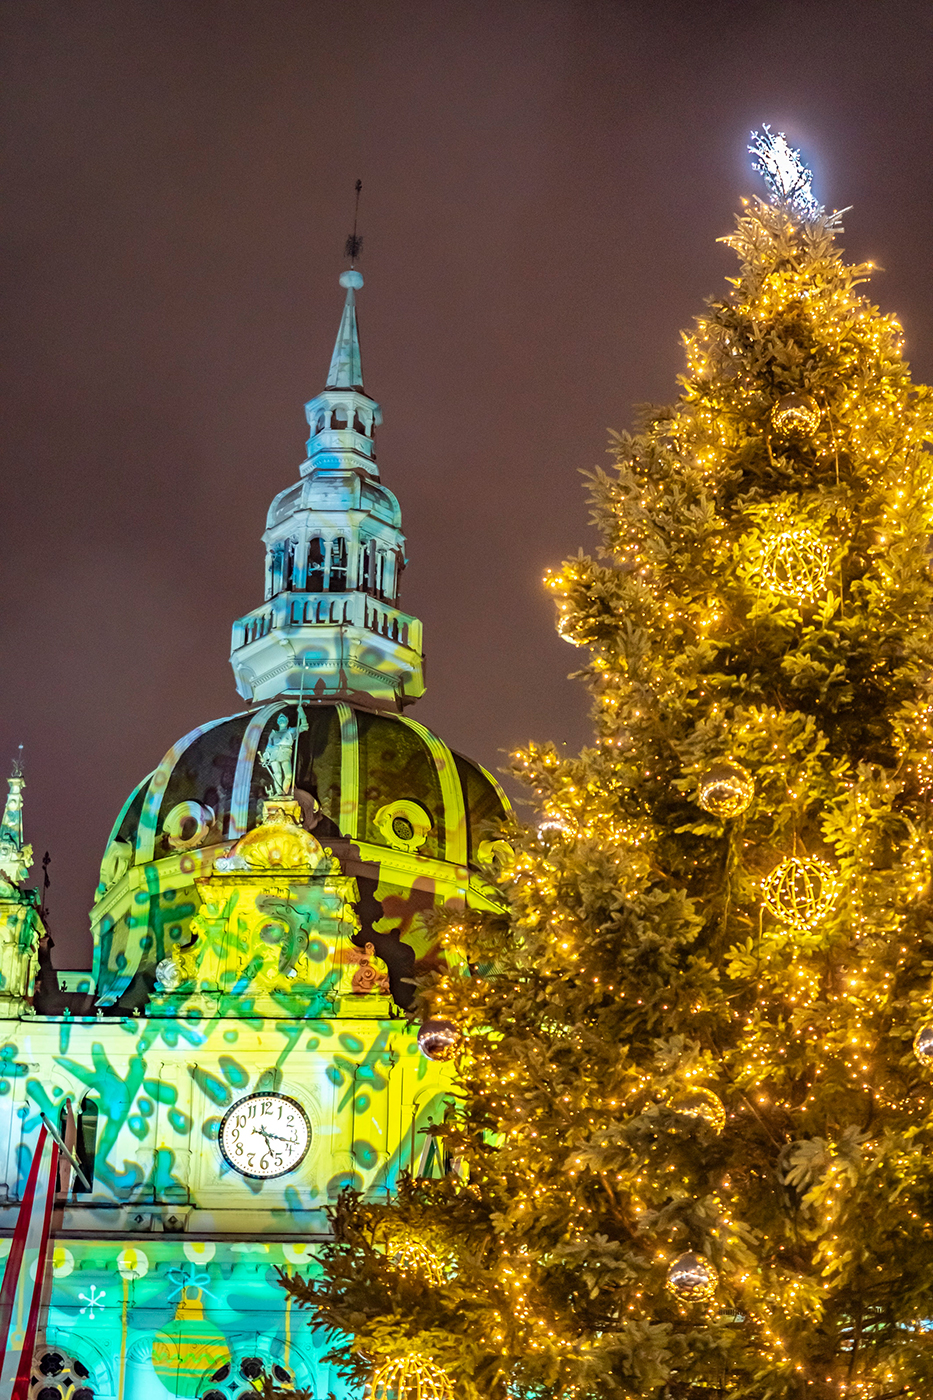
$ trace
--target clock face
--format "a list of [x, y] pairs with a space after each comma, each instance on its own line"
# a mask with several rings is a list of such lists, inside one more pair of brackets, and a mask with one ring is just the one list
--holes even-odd
[[225, 1114], [219, 1128], [219, 1145], [227, 1163], [242, 1175], [254, 1178], [273, 1178], [295, 1170], [306, 1155], [311, 1139], [311, 1130], [308, 1118], [300, 1104], [291, 1097], [277, 1093], [262, 1092], [249, 1095], [232, 1105]]

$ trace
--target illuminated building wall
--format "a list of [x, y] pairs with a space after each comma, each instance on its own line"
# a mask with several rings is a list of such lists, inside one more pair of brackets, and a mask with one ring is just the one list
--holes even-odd
[[12, 1229], [43, 1111], [56, 1123], [67, 1096], [78, 1114], [78, 1150], [93, 1186], [75, 1189], [57, 1224], [48, 1310], [34, 1368], [33, 1400], [163, 1400], [167, 1395], [219, 1400], [253, 1394], [265, 1374], [281, 1385], [343, 1394], [303, 1316], [293, 1311], [275, 1271], [313, 1273], [315, 1243], [327, 1233], [325, 1206], [347, 1182], [376, 1193], [391, 1191], [400, 1170], [437, 1175], [446, 1169], [425, 1129], [442, 1116], [448, 1068], [422, 1055], [406, 1015], [416, 977], [440, 957], [429, 920], [436, 907], [496, 907], [488, 872], [507, 803], [493, 779], [400, 710], [423, 692], [420, 623], [397, 608], [405, 552], [398, 503], [379, 480], [372, 440], [380, 409], [363, 391], [354, 297], [363, 279], [353, 270], [341, 278], [347, 297], [326, 389], [307, 406], [311, 436], [300, 482], [273, 501], [266, 532], [266, 600], [234, 625], [232, 660], [240, 693], [252, 708], [193, 729], [131, 794], [106, 845], [93, 913], [94, 969], [59, 980], [50, 966], [37, 896], [23, 886], [31, 861], [22, 826], [23, 777], [15, 770], [0, 830], [0, 1187], [6, 1234]]

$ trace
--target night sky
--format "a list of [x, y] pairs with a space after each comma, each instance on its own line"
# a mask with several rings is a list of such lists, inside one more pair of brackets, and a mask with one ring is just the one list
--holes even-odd
[[530, 736], [580, 747], [588, 737], [586, 694], [566, 678], [578, 656], [556, 636], [542, 573], [593, 541], [580, 471], [605, 461], [607, 429], [633, 426], [633, 404], [671, 400], [683, 361], [679, 335], [735, 265], [716, 239], [729, 231], [740, 196], [760, 190], [745, 151], [748, 129], [767, 121], [806, 149], [827, 206], [855, 206], [845, 219], [848, 252], [883, 265], [873, 297], [902, 318], [916, 378], [933, 379], [933, 4], [901, 2], [704, 3], [470, 0], [253, 0], [9, 0], [0, 7], [3, 455], [0, 515], [0, 775], [25, 744], [27, 840], [52, 855], [50, 913], [60, 967], [88, 963], [87, 914], [108, 829], [130, 789], [190, 727], [241, 709], [228, 662], [231, 621], [262, 600], [262, 531], [270, 498], [297, 478], [307, 433], [302, 404], [322, 388], [344, 295], [337, 286], [356, 178], [362, 179], [363, 290], [358, 297], [366, 390], [384, 406], [377, 453], [383, 478], [400, 499], [410, 555], [401, 604], [425, 620], [429, 690], [414, 715], [491, 769]]

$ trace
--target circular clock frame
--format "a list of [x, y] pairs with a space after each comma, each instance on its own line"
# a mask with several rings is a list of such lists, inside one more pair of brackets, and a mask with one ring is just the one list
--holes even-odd
[[[312, 1137], [312, 1127], [308, 1114], [300, 1103], [290, 1095], [272, 1091], [259, 1091], [247, 1095], [238, 1100], [227, 1109], [222, 1118], [217, 1133], [218, 1146], [226, 1163], [240, 1175], [258, 1180], [268, 1180], [286, 1175], [296, 1170], [304, 1160], [311, 1145]], [[279, 1169], [268, 1171], [252, 1171], [243, 1167], [228, 1150], [224, 1140], [228, 1123], [250, 1103], [256, 1100], [263, 1100], [286, 1104], [296, 1112], [304, 1125], [306, 1137], [302, 1151], [295, 1161]]]

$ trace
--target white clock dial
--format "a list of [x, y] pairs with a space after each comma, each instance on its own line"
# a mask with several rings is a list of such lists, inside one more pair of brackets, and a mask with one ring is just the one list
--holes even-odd
[[249, 1095], [232, 1105], [224, 1115], [219, 1128], [219, 1145], [227, 1163], [242, 1175], [257, 1178], [277, 1177], [293, 1170], [302, 1162], [310, 1144], [311, 1132], [308, 1118], [300, 1104], [288, 1095], [261, 1092]]

